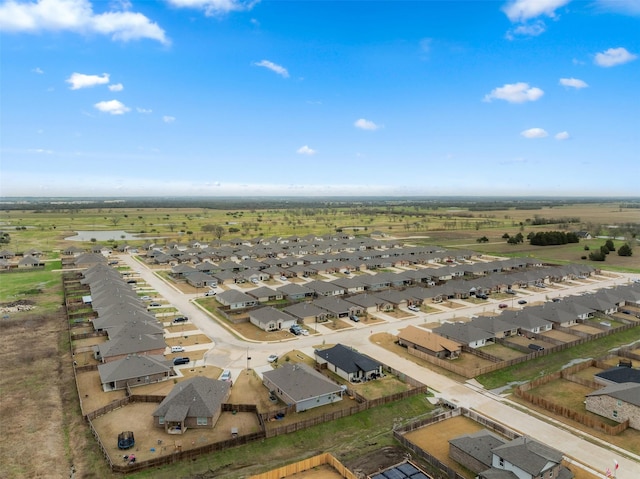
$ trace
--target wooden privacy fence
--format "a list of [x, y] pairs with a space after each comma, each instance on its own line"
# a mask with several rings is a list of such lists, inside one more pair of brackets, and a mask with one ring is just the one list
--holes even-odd
[[[608, 336], [608, 335], [628, 330], [638, 326], [639, 325], [638, 324], [627, 324], [578, 339], [574, 341], [564, 343], [558, 340], [534, 333], [527, 333], [528, 337], [536, 338], [556, 345], [540, 351], [534, 351], [519, 357], [494, 363], [489, 365], [474, 368], [460, 367], [451, 360], [444, 360], [412, 348], [406, 349], [411, 354], [430, 363], [467, 378], [472, 378], [502, 369], [507, 367], [571, 348], [578, 345]], [[640, 357], [630, 352], [626, 352], [623, 354], [630, 354], [640, 361]], [[504, 340], [500, 343], [512, 348], [508, 341]], [[482, 357], [478, 352], [471, 351], [472, 354]], [[497, 359], [495, 356], [487, 355], [492, 357]], [[515, 349], [523, 350], [520, 347]]]
[[535, 388], [555, 380], [564, 379], [570, 380], [577, 379], [576, 383], [585, 385], [589, 387], [595, 386], [594, 390], [602, 386], [592, 381], [574, 377], [575, 373], [581, 370], [596, 365], [597, 361], [593, 360], [589, 360], [565, 369], [559, 372], [553, 373], [519, 386], [515, 388], [515, 395], [531, 403], [555, 414], [581, 423], [586, 426], [600, 431], [610, 435], [618, 435], [629, 427], [629, 421], [627, 420], [619, 424], [612, 426], [597, 418], [556, 403], [542, 397], [531, 394], [529, 391]]
[[307, 459], [260, 474], [250, 476], [249, 479], [279, 479], [303, 472], [323, 465], [329, 465], [340, 474], [343, 478], [350, 479], [355, 479], [358, 477], [350, 471], [337, 459], [332, 455], [328, 453], [324, 453]]

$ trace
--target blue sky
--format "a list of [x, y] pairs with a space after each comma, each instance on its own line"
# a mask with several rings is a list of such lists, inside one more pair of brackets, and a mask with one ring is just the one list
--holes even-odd
[[0, 0], [0, 196], [188, 196], [464, 195], [639, 196], [640, 187], [640, 0], [594, 1], [547, 0], [471, 1], [314, 1], [160, 0], [154, 1]]

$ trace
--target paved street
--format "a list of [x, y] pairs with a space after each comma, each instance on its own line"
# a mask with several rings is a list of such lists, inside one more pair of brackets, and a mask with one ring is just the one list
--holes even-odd
[[[196, 295], [185, 295], [164, 281], [129, 255], [120, 255], [119, 260], [137, 272], [147, 283], [185, 315], [206, 335], [213, 340], [213, 346], [204, 356], [204, 363], [232, 370], [236, 374], [247, 367], [247, 356], [251, 357], [250, 366], [256, 368], [267, 364], [267, 356], [273, 353], [279, 354], [292, 349], [298, 349], [313, 357], [313, 351], [321, 342], [346, 344], [426, 384], [446, 400], [481, 413], [518, 431], [559, 450], [604, 476], [603, 472], [607, 467], [612, 468], [614, 458], [620, 464], [617, 479], [640, 479], [640, 456], [617, 450], [609, 444], [591, 437], [586, 441], [587, 434], [556, 422], [540, 419], [534, 412], [523, 412], [522, 406], [512, 407], [509, 400], [485, 391], [470, 381], [466, 384], [461, 384], [404, 359], [372, 343], [369, 338], [372, 333], [383, 332], [395, 333], [410, 324], [416, 325], [426, 322], [442, 322], [463, 314], [468, 316], [498, 309], [498, 301], [490, 300], [483, 304], [453, 311], [429, 314], [427, 320], [422, 312], [410, 318], [402, 320], [391, 318], [386, 322], [370, 325], [360, 322], [345, 330], [333, 331], [323, 327], [322, 340], [316, 336], [297, 336], [292, 340], [270, 343], [261, 343], [242, 340], [211, 318], [191, 301]], [[544, 301], [549, 298], [573, 294], [630, 282], [631, 275], [621, 275], [614, 278], [561, 290], [552, 290], [526, 295], [527, 302]]]

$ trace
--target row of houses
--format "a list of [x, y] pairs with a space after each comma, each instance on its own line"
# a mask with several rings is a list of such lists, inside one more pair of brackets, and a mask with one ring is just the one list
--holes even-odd
[[476, 317], [468, 322], [446, 322], [430, 331], [412, 326], [403, 329], [397, 336], [401, 345], [418, 350], [439, 358], [456, 359], [464, 347], [478, 348], [495, 342], [499, 339], [520, 335], [526, 336], [530, 333], [540, 334], [555, 328], [572, 326], [585, 321], [599, 313], [606, 315], [614, 314], [626, 305], [640, 305], [640, 284], [633, 283], [609, 289], [603, 289], [593, 293], [575, 296], [570, 296], [558, 301], [546, 302], [542, 305], [530, 306], [521, 310], [504, 310], [496, 316], [486, 316]]
[[91, 321], [95, 332], [106, 336], [106, 340], [92, 347], [94, 358], [99, 361], [98, 370], [104, 391], [122, 389], [165, 380], [175, 375], [172, 362], [164, 357], [166, 346], [163, 326], [154, 315], [150, 314], [131, 285], [125, 282], [121, 274], [103, 262], [95, 264], [84, 271], [79, 283], [88, 290], [88, 294], [83, 295], [83, 301], [92, 308], [95, 317]]
[[0, 250], [0, 271], [15, 269], [44, 268], [45, 264], [42, 258], [42, 252], [37, 249], [31, 249], [20, 254], [18, 254], [10, 250]]

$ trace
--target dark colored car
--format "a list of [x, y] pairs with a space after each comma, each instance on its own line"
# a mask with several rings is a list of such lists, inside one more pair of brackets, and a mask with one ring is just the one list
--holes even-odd
[[184, 316], [180, 316], [182, 317], [177, 317], [173, 319], [173, 323], [177, 323], [186, 322], [188, 321], [188, 317]]
[[350, 320], [354, 322], [358, 322], [360, 321], [358, 317], [359, 316], [351, 315], [350, 318]]
[[190, 361], [191, 360], [187, 357], [177, 357], [173, 360], [173, 364], [175, 365], [179, 365], [188, 364]]
[[523, 299], [519, 300], [518, 299], [518, 304], [522, 305], [527, 304], [527, 301]]

